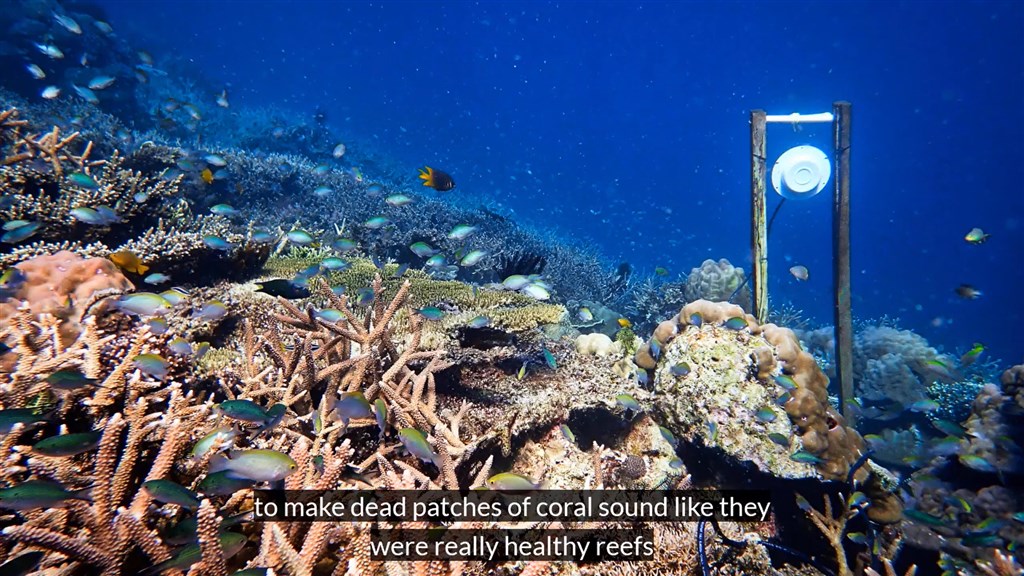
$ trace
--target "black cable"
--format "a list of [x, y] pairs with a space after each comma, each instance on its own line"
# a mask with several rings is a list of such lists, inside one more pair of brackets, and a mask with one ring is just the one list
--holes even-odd
[[[770, 236], [772, 226], [780, 210], [786, 199], [782, 198], [772, 214], [767, 226], [766, 237]], [[747, 285], [751, 276], [747, 276], [741, 284], [734, 291], [727, 300], [731, 303], [733, 299], [743, 287]]]

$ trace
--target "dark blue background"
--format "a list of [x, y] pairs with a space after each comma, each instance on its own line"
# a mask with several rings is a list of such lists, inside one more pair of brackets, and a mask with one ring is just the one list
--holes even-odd
[[[749, 269], [749, 109], [764, 108], [770, 113], [829, 111], [833, 100], [850, 100], [854, 106], [853, 199], [855, 316], [891, 315], [948, 351], [962, 353], [973, 341], [984, 341], [1006, 364], [1024, 359], [1020, 338], [1024, 281], [1024, 192], [1020, 176], [1024, 122], [1024, 2], [830, 2], [516, 3], [167, 2], [102, 2], [115, 29], [143, 44], [160, 61], [172, 53], [193, 60], [199, 74], [231, 87], [232, 106], [281, 105], [307, 116], [319, 104], [351, 146], [375, 146], [408, 167], [410, 186], [416, 185], [416, 167], [427, 163], [451, 172], [459, 185], [450, 200], [474, 205], [482, 198], [513, 212], [521, 222], [592, 241], [612, 260], [626, 259], [647, 273], [660, 264], [675, 274], [699, 265], [703, 259], [725, 257]], [[802, 204], [787, 203], [771, 238], [772, 294], [830, 323], [830, 196], [824, 194]], [[778, 125], [769, 130], [770, 163], [790, 145], [810, 143], [828, 150], [830, 127]], [[976, 302], [959, 300], [952, 289], [966, 282], [985, 292]], [[969, 246], [962, 238], [975, 225], [993, 234], [985, 245]], [[811, 281], [798, 285], [785, 270], [796, 262], [810, 268]]]

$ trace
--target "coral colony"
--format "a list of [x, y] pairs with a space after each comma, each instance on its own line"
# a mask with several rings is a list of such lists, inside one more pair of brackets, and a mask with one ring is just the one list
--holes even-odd
[[[636, 277], [628, 265], [611, 265], [589, 247], [553, 240], [491, 210], [449, 205], [383, 159], [341, 144], [322, 123], [230, 106], [227, 89], [204, 98], [106, 31], [110, 24], [63, 11], [35, 18], [68, 34], [95, 35], [115, 61], [103, 75], [28, 95], [0, 90], [0, 454], [0, 574], [280, 574], [299, 575], [496, 574], [870, 574], [925, 573], [1019, 575], [1024, 526], [1019, 431], [1024, 400], [1024, 365], [1002, 371], [977, 348], [960, 357], [938, 351], [920, 336], [889, 322], [859, 322], [854, 351], [858, 422], [854, 429], [834, 407], [831, 327], [813, 326], [791, 305], [772, 311], [776, 323], [759, 324], [751, 314], [745, 272], [724, 260], [708, 260], [675, 280]], [[758, 520], [636, 521], [628, 517], [542, 523], [466, 520], [287, 522], [253, 516], [254, 489], [466, 491], [766, 490], [771, 502]], [[653, 544], [648, 559], [630, 561], [383, 559], [370, 552], [378, 531], [395, 527], [443, 534], [472, 529], [649, 529]], [[48, 44], [32, 49], [53, 63], [27, 70], [44, 84], [72, 65]], [[435, 168], [423, 170], [437, 190], [450, 190], [457, 178]]]

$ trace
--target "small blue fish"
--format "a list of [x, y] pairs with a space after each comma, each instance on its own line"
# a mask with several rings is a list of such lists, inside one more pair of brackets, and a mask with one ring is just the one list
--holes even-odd
[[475, 265], [487, 255], [486, 251], [477, 250], [473, 250], [464, 256], [460, 262], [461, 265], [466, 267]]
[[[7, 231], [13, 230], [24, 226], [31, 223], [30, 221], [19, 219], [8, 221], [2, 225], [2, 230]], [[5, 196], [0, 199], [6, 199], [12, 197]], [[13, 201], [9, 204], [13, 206]]]
[[773, 432], [768, 434], [768, 438], [773, 442], [780, 446], [787, 448], [790, 446], [790, 441], [789, 437], [783, 434], [777, 432]]
[[575, 444], [576, 442], [576, 438], [574, 434], [567, 424], [563, 423], [559, 425], [560, 431], [565, 439], [569, 442]]
[[128, 313], [141, 316], [163, 315], [172, 309], [172, 304], [161, 295], [147, 292], [139, 292], [132, 294], [123, 296], [117, 300], [116, 306], [122, 311]]
[[230, 447], [238, 432], [235, 428], [229, 427], [220, 427], [215, 429], [199, 440], [190, 451], [188, 456], [192, 459], [200, 459], [217, 444], [223, 447]]
[[910, 411], [917, 412], [931, 412], [939, 409], [940, 407], [938, 403], [930, 399], [926, 399], [924, 400], [920, 400], [913, 403], [908, 407]]
[[286, 236], [289, 241], [300, 246], [311, 244], [313, 240], [312, 236], [307, 232], [301, 229], [297, 229], [288, 232]]
[[168, 362], [158, 354], [147, 353], [149, 354], [140, 354], [133, 359], [133, 363], [142, 373], [156, 378], [162, 380], [168, 376]]
[[708, 439], [709, 443], [716, 442], [719, 430], [716, 422], [709, 420], [707, 424], [709, 435]]
[[660, 358], [662, 349], [661, 344], [656, 338], [652, 338], [650, 341], [648, 346], [651, 357], [656, 361]]
[[641, 386], [645, 387], [649, 384], [650, 378], [646, 370], [640, 369], [637, 373], [637, 378], [638, 382]]
[[846, 534], [846, 537], [851, 541], [857, 544], [863, 545], [867, 545], [868, 541], [867, 537], [864, 533], [860, 532], [851, 532]]
[[337, 257], [326, 257], [321, 262], [321, 267], [326, 270], [335, 271], [343, 270], [349, 267], [349, 263], [342, 259]]
[[149, 480], [142, 483], [141, 488], [148, 493], [153, 500], [163, 503], [175, 504], [185, 508], [194, 509], [199, 507], [200, 502], [196, 493], [174, 482], [165, 479]]
[[690, 324], [698, 328], [702, 326], [703, 322], [703, 316], [699, 313], [695, 313], [690, 316]]
[[672, 432], [667, 428], [663, 426], [659, 426], [659, 431], [664, 439], [674, 448], [678, 447], [678, 440]]
[[227, 204], [222, 203], [215, 205], [210, 208], [210, 212], [217, 215], [228, 217], [235, 216], [240, 212], [238, 210]]
[[373, 302], [375, 296], [373, 290], [370, 288], [361, 288], [357, 292], [356, 304], [360, 306], [364, 306], [368, 305]]
[[383, 216], [377, 216], [369, 219], [365, 221], [363, 225], [367, 228], [374, 230], [379, 229], [387, 225], [390, 221], [389, 219]]
[[193, 312], [192, 317], [201, 319], [207, 321], [211, 321], [218, 320], [227, 315], [227, 308], [223, 302], [216, 300], [212, 300], [207, 302], [199, 309]]
[[986, 472], [991, 473], [999, 471], [992, 463], [980, 456], [968, 454], [961, 454], [958, 458], [961, 463], [969, 468], [982, 472]]
[[357, 246], [356, 242], [350, 239], [346, 238], [339, 238], [332, 242], [331, 247], [335, 250], [342, 253], [348, 252], [354, 250]]
[[790, 455], [791, 459], [797, 462], [808, 464], [821, 464], [825, 462], [823, 459], [802, 449]]
[[36, 233], [42, 226], [39, 222], [27, 222], [23, 224], [10, 229], [0, 237], [0, 242], [14, 244], [22, 242]]
[[54, 372], [44, 379], [52, 388], [69, 391], [78, 389], [84, 386], [94, 386], [97, 379], [87, 378], [78, 368], [66, 368]]
[[792, 399], [792, 395], [788, 392], [784, 392], [783, 394], [779, 396], [776, 400], [776, 404], [779, 406], [783, 406]]
[[373, 410], [362, 392], [344, 392], [335, 405], [335, 410], [346, 427], [350, 419], [361, 419], [374, 417]]
[[777, 417], [776, 413], [769, 407], [762, 407], [755, 412], [756, 418], [762, 421], [767, 422], [774, 422]]
[[477, 329], [489, 326], [490, 322], [489, 318], [485, 316], [480, 315], [475, 317], [467, 323], [468, 327]]
[[867, 496], [864, 492], [856, 491], [851, 494], [847, 500], [847, 504], [849, 508], [854, 509], [859, 508], [865, 505], [869, 504], [869, 500]]
[[155, 285], [164, 283], [168, 282], [171, 278], [167, 275], [162, 273], [152, 273], [145, 277], [142, 281], [148, 284]]
[[548, 350], [547, 348], [542, 346], [542, 351], [545, 361], [546, 365], [552, 370], [557, 370], [557, 362], [555, 357], [553, 353]]
[[80, 172], [75, 172], [67, 176], [67, 180], [76, 186], [90, 190], [97, 190], [101, 185], [91, 176]]
[[399, 278], [403, 277], [406, 272], [408, 271], [409, 267], [409, 263], [404, 263], [399, 265], [394, 274], [394, 278]]
[[122, 218], [118, 215], [116, 211], [109, 207], [104, 205], [98, 205], [95, 210], [101, 219], [103, 224], [110, 224], [122, 222]]
[[180, 337], [176, 337], [168, 343], [168, 350], [177, 355], [186, 357], [192, 355], [193, 351], [189, 342]]
[[402, 194], [397, 194], [386, 197], [385, 202], [389, 205], [395, 207], [400, 207], [412, 202], [413, 200], [412, 198], [406, 195]]
[[211, 153], [204, 156], [203, 160], [208, 164], [215, 167], [223, 167], [227, 165], [227, 161], [221, 156], [216, 154]]
[[741, 330], [749, 325], [746, 319], [740, 316], [736, 316], [729, 319], [723, 324], [727, 329], [734, 330]]
[[313, 191], [313, 195], [319, 198], [323, 198], [328, 196], [334, 191], [330, 186], [322, 185], [317, 187]]
[[228, 251], [232, 249], [232, 244], [218, 236], [212, 235], [203, 236], [203, 243], [208, 247], [214, 250]]
[[774, 376], [774, 382], [789, 392], [797, 388], [797, 384], [793, 378], [789, 376], [785, 375]]
[[427, 307], [414, 310], [428, 320], [436, 321], [442, 319], [444, 316], [444, 312], [438, 308], [434, 307]]
[[160, 335], [164, 334], [168, 331], [169, 327], [167, 320], [159, 316], [158, 316], [147, 319], [146, 324], [149, 328], [150, 332], [156, 335]]
[[275, 240], [273, 236], [269, 231], [260, 229], [255, 229], [252, 233], [251, 238], [252, 242], [259, 244], [266, 244], [273, 243]]
[[679, 470], [683, 468], [684, 464], [682, 460], [678, 456], [674, 456], [669, 462], [669, 467], [674, 470]]
[[943, 419], [934, 419], [932, 423], [934, 427], [948, 435], [958, 438], [963, 438], [966, 433], [965, 429], [955, 422]]
[[476, 227], [463, 224], [454, 227], [448, 234], [448, 238], [454, 240], [463, 240], [476, 231]]
[[343, 314], [340, 310], [328, 308], [315, 311], [314, 316], [327, 322], [336, 322], [342, 318], [343, 318]]
[[428, 258], [438, 253], [439, 251], [433, 248], [424, 242], [417, 242], [410, 245], [410, 250], [417, 256], [421, 258]]
[[670, 373], [674, 376], [680, 377], [684, 377], [690, 373], [691, 369], [688, 363], [684, 361], [682, 361], [670, 367]]
[[423, 433], [414, 428], [404, 428], [399, 431], [399, 438], [406, 450], [413, 455], [423, 461], [436, 463], [438, 456], [431, 448]]
[[102, 435], [102, 431], [95, 431], [91, 432], [66, 434], [48, 437], [33, 445], [32, 452], [50, 457], [63, 457], [72, 456], [93, 450], [98, 446]]
[[373, 408], [374, 415], [380, 431], [380, 436], [382, 439], [386, 431], [387, 417], [388, 410], [387, 409], [387, 405], [384, 399], [379, 398], [374, 401]]
[[615, 398], [617, 403], [627, 410], [637, 412], [641, 412], [641, 407], [636, 399], [630, 394], [623, 393], [616, 396]]
[[105, 225], [105, 220], [95, 209], [87, 207], [77, 207], [69, 211], [69, 214], [79, 221], [91, 225]]
[[215, 407], [216, 411], [229, 418], [246, 422], [255, 423], [264, 423], [268, 418], [266, 411], [252, 400], [244, 399], [235, 399], [233, 400], [227, 400], [219, 404]]

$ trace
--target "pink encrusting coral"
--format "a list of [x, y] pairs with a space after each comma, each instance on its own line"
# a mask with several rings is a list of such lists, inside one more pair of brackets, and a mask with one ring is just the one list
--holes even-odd
[[81, 333], [80, 321], [91, 304], [101, 295], [131, 291], [135, 287], [122, 273], [112, 261], [104, 258], [84, 258], [67, 250], [51, 254], [38, 256], [20, 263], [14, 267], [24, 276], [24, 281], [14, 293], [11, 299], [0, 302], [0, 323], [11, 322], [20, 307], [26, 306], [33, 316], [48, 314], [61, 319], [60, 334], [66, 343], [72, 341]]

